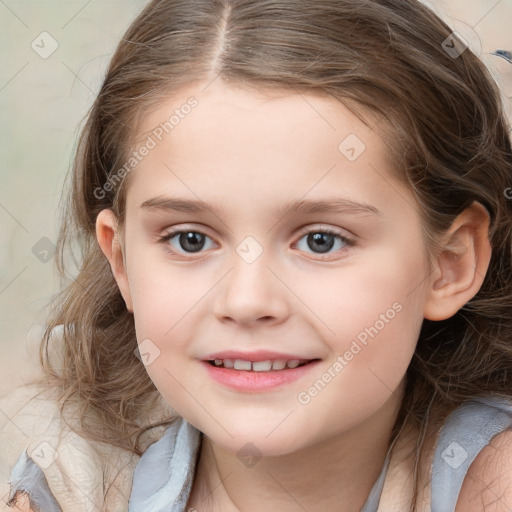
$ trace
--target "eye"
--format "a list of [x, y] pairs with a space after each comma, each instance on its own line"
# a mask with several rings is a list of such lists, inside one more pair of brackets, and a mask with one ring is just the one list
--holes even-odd
[[[208, 236], [201, 232], [193, 230], [185, 230], [175, 230], [159, 238], [159, 241], [166, 246], [166, 250], [172, 254], [179, 254], [180, 250], [186, 253], [195, 253], [199, 252], [204, 248], [206, 239], [210, 239]], [[168, 247], [173, 244], [169, 243], [176, 238], [177, 240], [177, 244], [181, 248], [176, 251]]]
[[300, 248], [300, 242], [305, 239], [307, 248], [308, 248], [317, 254], [324, 254], [330, 252], [338, 241], [338, 250], [333, 252], [345, 252], [351, 246], [355, 245], [354, 241], [346, 237], [340, 232], [328, 228], [326, 229], [319, 229], [311, 230], [301, 233], [304, 234], [294, 246], [295, 246], [301, 250], [305, 250], [304, 244]]
[[[338, 241], [339, 246], [336, 252], [345, 252], [349, 247], [356, 245], [354, 241], [348, 238], [340, 232], [327, 228], [317, 229], [301, 232], [301, 238], [292, 246], [307, 252], [301, 241], [305, 238], [307, 248], [317, 254], [325, 254], [331, 251]], [[211, 241], [210, 237], [199, 231], [183, 229], [180, 230], [176, 229], [159, 238], [159, 242], [165, 245], [166, 251], [172, 254], [192, 254], [201, 252], [205, 247], [207, 239]], [[173, 248], [171, 241], [176, 238], [175, 246]]]

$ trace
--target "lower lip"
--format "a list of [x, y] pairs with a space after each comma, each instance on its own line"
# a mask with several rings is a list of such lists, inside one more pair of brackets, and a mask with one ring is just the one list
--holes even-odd
[[258, 371], [237, 370], [214, 366], [204, 360], [200, 362], [206, 369], [212, 379], [232, 389], [248, 392], [259, 392], [274, 389], [297, 380], [304, 376], [317, 366], [320, 360], [314, 360], [308, 364], [299, 367], [280, 370]]

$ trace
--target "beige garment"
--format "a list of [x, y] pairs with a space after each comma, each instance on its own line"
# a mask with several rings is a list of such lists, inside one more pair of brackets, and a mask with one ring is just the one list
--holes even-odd
[[[64, 512], [127, 512], [134, 469], [140, 457], [111, 444], [89, 441], [75, 433], [59, 416], [58, 405], [51, 390], [45, 388], [40, 396], [34, 397], [42, 388], [30, 385], [17, 388], [8, 395], [0, 397], [0, 486], [0, 511], [12, 512], [12, 508], [6, 506], [10, 491], [8, 480], [11, 470], [25, 449], [30, 457], [43, 470], [50, 490]], [[161, 437], [166, 427], [153, 428], [140, 438], [143, 450]], [[158, 409], [144, 423], [174, 416], [174, 411], [161, 400]]]

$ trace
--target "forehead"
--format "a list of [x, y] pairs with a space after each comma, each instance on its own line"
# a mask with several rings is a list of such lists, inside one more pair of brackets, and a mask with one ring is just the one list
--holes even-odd
[[370, 126], [377, 123], [377, 115], [367, 109], [358, 108], [364, 115], [363, 123], [346, 105], [349, 100], [342, 102], [338, 99], [316, 91], [306, 93], [287, 89], [263, 89], [234, 87], [218, 79], [209, 85], [199, 82], [180, 89], [153, 107], [140, 118], [135, 134], [136, 144], [143, 142], [148, 135], [158, 136], [162, 129], [164, 138], [173, 132], [174, 140], [179, 135], [178, 124], [183, 126], [188, 117], [203, 125], [205, 129], [210, 129], [210, 136], [226, 130], [228, 124], [240, 135], [244, 133], [238, 129], [253, 122], [251, 129], [254, 133], [276, 129], [280, 126], [286, 128], [302, 126], [312, 136], [318, 123], [335, 131], [340, 122], [365, 132], [364, 121], [368, 120]]
[[[195, 84], [177, 92], [141, 118], [136, 135], [135, 151], [145, 145], [149, 147], [130, 175], [129, 195], [142, 199], [167, 184], [203, 194], [207, 191], [221, 198], [223, 190], [228, 193], [236, 188], [238, 193], [244, 186], [247, 194], [267, 193], [267, 200], [276, 199], [289, 191], [292, 196], [303, 196], [309, 189], [344, 183], [349, 190], [352, 182], [358, 181], [359, 188], [366, 182], [391, 178], [392, 167], [389, 144], [375, 128], [376, 117], [365, 111], [366, 124], [344, 104], [333, 98], [316, 93], [305, 94], [287, 90], [245, 90], [228, 86], [219, 80], [205, 88], [205, 84]], [[263, 183], [274, 185], [263, 191]]]

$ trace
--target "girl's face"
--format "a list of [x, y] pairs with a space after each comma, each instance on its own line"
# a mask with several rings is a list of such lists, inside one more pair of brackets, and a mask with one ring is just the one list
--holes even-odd
[[[319, 95], [288, 94], [263, 96], [228, 87], [217, 79], [202, 92], [203, 84], [190, 87], [143, 119], [127, 196], [124, 240], [126, 279], [122, 294], [133, 312], [140, 351], [150, 377], [165, 399], [176, 411], [220, 446], [236, 452], [250, 442], [264, 455], [285, 454], [367, 425], [383, 414], [389, 418], [400, 403], [403, 378], [414, 351], [424, 314], [429, 278], [420, 219], [412, 194], [393, 177], [387, 143], [339, 102]], [[259, 362], [258, 371], [216, 368], [206, 361], [215, 358]], [[296, 369], [266, 370], [269, 364], [281, 359], [314, 361]]]

